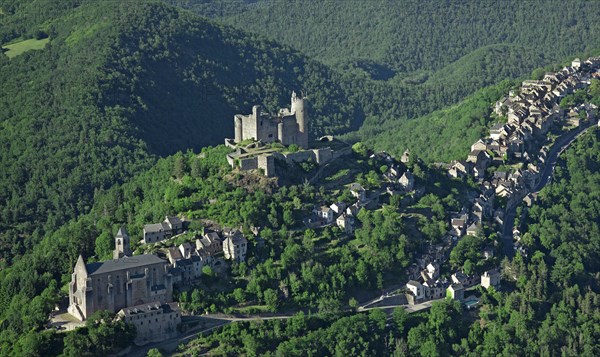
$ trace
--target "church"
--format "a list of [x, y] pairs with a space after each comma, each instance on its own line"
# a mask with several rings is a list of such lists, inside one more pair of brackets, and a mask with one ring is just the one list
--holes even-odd
[[69, 313], [81, 321], [85, 320], [96, 311], [105, 310], [116, 312], [124, 308], [156, 302], [165, 303], [172, 302], [172, 277], [169, 271], [168, 262], [152, 254], [147, 254], [132, 256], [130, 246], [129, 236], [124, 228], [120, 228], [115, 238], [114, 259], [105, 262], [85, 263], [83, 257], [80, 255], [74, 269], [69, 287]]

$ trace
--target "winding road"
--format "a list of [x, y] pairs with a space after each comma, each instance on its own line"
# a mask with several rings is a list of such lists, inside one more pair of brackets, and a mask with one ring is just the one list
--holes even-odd
[[[585, 133], [591, 128], [597, 126], [592, 122], [570, 131], [558, 137], [548, 153], [543, 171], [541, 172], [539, 181], [531, 192], [538, 192], [550, 182], [559, 157], [577, 138]], [[521, 201], [519, 200], [509, 206], [506, 210], [503, 231], [503, 251], [504, 255], [512, 259], [514, 257], [513, 238], [512, 232], [514, 227], [514, 223], [516, 214], [516, 210]]]

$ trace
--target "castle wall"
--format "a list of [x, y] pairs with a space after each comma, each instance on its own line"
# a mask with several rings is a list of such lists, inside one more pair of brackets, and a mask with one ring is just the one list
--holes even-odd
[[275, 158], [271, 155], [261, 155], [257, 158], [258, 164], [258, 168], [263, 170], [266, 177], [271, 177], [275, 176]]
[[329, 148], [324, 148], [322, 149], [314, 149], [313, 152], [315, 153], [316, 161], [319, 165], [322, 165], [332, 160], [333, 158], [333, 151]]
[[239, 159], [240, 170], [244, 171], [247, 170], [257, 169], [258, 165], [256, 157], [250, 157], [252, 158], [247, 158]]
[[272, 117], [268, 115], [261, 115], [261, 108], [257, 105], [253, 106], [251, 114], [247, 115], [238, 114], [234, 116], [234, 123], [235, 131], [234, 142], [238, 143], [242, 141], [250, 139], [259, 140], [265, 142], [273, 142], [278, 140], [284, 145], [296, 144], [302, 148], [308, 148], [308, 129], [307, 124], [308, 120], [305, 108], [304, 99], [297, 97], [293, 92], [291, 103], [291, 110], [285, 109], [281, 109], [278, 116]]
[[288, 163], [297, 162], [295, 163], [311, 160], [316, 162], [316, 158], [315, 153], [311, 150], [307, 150], [309, 151], [301, 151], [293, 153], [287, 153], [283, 155]]
[[252, 138], [257, 139], [257, 120], [252, 114], [244, 116], [241, 116], [242, 128], [242, 135], [241, 140], [235, 142], [240, 142], [244, 140], [250, 139]]
[[236, 115], [234, 118], [234, 125], [235, 135], [234, 140], [235, 142], [239, 142], [243, 141], [243, 124], [242, 119], [240, 115]]
[[283, 135], [278, 138], [282, 144], [288, 146], [292, 144], [298, 144], [298, 125], [295, 116], [287, 116], [282, 119], [283, 128], [282, 133]]

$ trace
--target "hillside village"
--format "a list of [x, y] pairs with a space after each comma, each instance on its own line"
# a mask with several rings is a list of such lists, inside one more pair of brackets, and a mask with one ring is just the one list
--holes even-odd
[[[559, 128], [559, 132], [576, 131], [597, 123], [597, 107], [590, 103], [583, 103], [567, 111], [559, 105], [564, 97], [590, 85], [593, 78], [600, 78], [600, 57], [594, 57], [584, 61], [575, 58], [572, 64], [555, 73], [547, 73], [542, 80], [525, 80], [518, 91], [512, 91], [495, 104], [494, 111], [498, 116], [507, 118], [507, 122], [493, 125], [487, 138], [481, 139], [472, 145], [466, 160], [454, 162], [449, 165], [448, 176], [454, 178], [472, 177], [478, 184], [482, 193], [471, 202], [471, 207], [453, 215], [450, 224], [452, 228], [448, 233], [454, 241], [466, 235], [474, 236], [479, 234], [485, 221], [499, 227], [498, 235], [502, 237], [505, 225], [513, 223], [505, 222], [505, 212], [522, 201], [530, 207], [536, 198], [535, 189], [542, 178], [550, 144], [547, 134], [553, 126]], [[408, 302], [412, 304], [447, 296], [463, 300], [465, 289], [480, 284], [485, 288], [498, 287], [500, 283], [499, 267], [486, 271], [480, 276], [469, 276], [460, 271], [453, 274], [450, 281], [438, 281], [440, 267], [448, 257], [449, 249], [442, 247], [431, 247], [431, 253], [420, 258], [408, 269], [411, 279], [406, 285]], [[519, 243], [520, 233], [517, 228], [508, 227], [514, 237], [514, 250], [526, 256], [527, 252]], [[483, 259], [493, 258], [494, 248], [484, 248]], [[513, 245], [511, 241], [503, 243]]]
[[[550, 146], [547, 136], [553, 127], [561, 133], [568, 129], [580, 130], [595, 123], [597, 108], [587, 102], [571, 108], [561, 108], [560, 102], [564, 97], [588, 86], [591, 79], [600, 77], [600, 58], [595, 57], [584, 62], [577, 60], [557, 73], [549, 73], [540, 81], [524, 81], [519, 91], [512, 91], [495, 105], [494, 110], [499, 117], [506, 117], [507, 121], [493, 126], [488, 137], [474, 143], [466, 160], [450, 163], [447, 168], [448, 178], [459, 181], [470, 179], [477, 184], [478, 192], [460, 211], [452, 212], [447, 223], [448, 230], [438, 243], [428, 245], [406, 270], [407, 281], [400, 290], [396, 288], [378, 300], [399, 295], [403, 305], [416, 305], [448, 296], [472, 306], [477, 303], [476, 298], [467, 297], [468, 291], [479, 284], [484, 288], [500, 287], [501, 274], [498, 262], [498, 241], [483, 248], [480, 255], [486, 269], [480, 274], [453, 271], [448, 280], [442, 271], [454, 247], [466, 236], [477, 236], [494, 226], [501, 237], [506, 224], [505, 215], [507, 210], [523, 201], [530, 206], [535, 197], [534, 190], [541, 180]], [[176, 336], [182, 313], [172, 293], [200, 283], [207, 268], [218, 270], [230, 262], [241, 263], [247, 261], [250, 246], [260, 241], [260, 228], [252, 227], [253, 237], [249, 240], [240, 229], [220, 228], [188, 230], [188, 222], [178, 216], [166, 216], [163, 222], [144, 224], [140, 244], [142, 254], [133, 255], [129, 235], [123, 227], [116, 234], [113, 261], [86, 263], [81, 255], [76, 263], [69, 291], [69, 312], [81, 322], [100, 309], [108, 310], [137, 327], [136, 344], [141, 345]], [[345, 200], [316, 203], [311, 210], [303, 211], [302, 225], [307, 229], [334, 227], [349, 241], [355, 232], [361, 210], [377, 211], [381, 209], [394, 199], [403, 207], [415, 202], [427, 192], [427, 187], [416, 178], [409, 165], [415, 156], [407, 150], [398, 161], [387, 153], [368, 153], [369, 160], [383, 165], [375, 187], [367, 190], [359, 181], [347, 184], [340, 190], [348, 194]], [[227, 156], [234, 169], [273, 177], [275, 160], [289, 161], [284, 157], [262, 154], [246, 158], [240, 157], [240, 145], [260, 147], [264, 141], [279, 142], [283, 132], [276, 139], [269, 134], [265, 137], [246, 133], [237, 125], [261, 117], [258, 109], [245, 119], [236, 115], [236, 138], [231, 144], [238, 156]], [[297, 122], [295, 126], [291, 124], [273, 126], [279, 128], [290, 127], [296, 132], [288, 144], [298, 146], [319, 157], [318, 151], [310, 151]], [[282, 111], [282, 122], [291, 122], [294, 111]], [[256, 165], [239, 163], [255, 157]], [[518, 238], [514, 248], [523, 254], [528, 253], [518, 245]], [[345, 148], [338, 157], [349, 154]], [[297, 97], [292, 93], [292, 108]], [[271, 163], [263, 168], [259, 162]]]

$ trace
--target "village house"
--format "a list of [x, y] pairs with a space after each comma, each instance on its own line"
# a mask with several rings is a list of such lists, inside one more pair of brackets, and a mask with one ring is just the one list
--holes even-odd
[[414, 176], [410, 171], [406, 171], [402, 177], [399, 180], [400, 185], [402, 186], [404, 190], [408, 192], [413, 190], [415, 181]]
[[238, 230], [234, 230], [227, 233], [226, 237], [223, 241], [223, 250], [225, 258], [233, 260], [240, 262], [244, 262], [246, 260], [247, 248], [248, 243], [247, 240], [242, 233]]
[[360, 209], [360, 206], [357, 204], [359, 203], [355, 203], [346, 208], [346, 214], [352, 217], [356, 217]]
[[409, 163], [410, 161], [410, 151], [407, 149], [406, 149], [401, 157], [400, 161], [405, 164]]
[[154, 342], [158, 342], [178, 336], [177, 327], [181, 322], [181, 317], [178, 305], [177, 303], [168, 303], [164, 304], [158, 301], [148, 303], [124, 308], [117, 313], [118, 318], [127, 323], [134, 325], [136, 329], [136, 336], [134, 343], [139, 346]]
[[453, 274], [452, 274], [451, 278], [452, 282], [456, 284], [460, 284], [464, 287], [467, 288], [471, 287], [480, 283], [480, 277], [477, 275], [467, 275], [462, 272], [463, 271], [459, 271]]
[[364, 188], [358, 183], [352, 183], [349, 188], [350, 191], [352, 195], [360, 201], [362, 201], [366, 200], [366, 192]]
[[486, 271], [481, 277], [481, 286], [487, 289], [491, 288], [489, 287], [499, 288], [500, 286], [501, 279], [500, 274], [497, 269], [492, 269], [494, 270]]
[[159, 242], [165, 239], [167, 239], [175, 235], [182, 233], [183, 229], [183, 223], [179, 217], [173, 216], [166, 216], [164, 221], [160, 223], [150, 224], [144, 225], [143, 230], [143, 237], [142, 242], [146, 244]]
[[430, 280], [432, 281], [428, 281], [423, 284], [425, 293], [425, 297], [427, 300], [431, 300], [443, 298], [445, 296], [445, 292], [446, 290], [444, 284], [438, 281], [436, 281]]
[[342, 214], [344, 211], [346, 207], [346, 204], [343, 202], [339, 202], [337, 203], [333, 203], [330, 207], [336, 215]]
[[466, 214], [461, 214], [459, 215], [455, 215], [451, 220], [452, 231], [456, 236], [461, 237], [465, 234], [465, 232], [467, 225], [468, 215]]
[[334, 213], [333, 209], [327, 206], [322, 206], [314, 209], [314, 212], [318, 218], [324, 220], [326, 224], [332, 223], [334, 219]]
[[214, 232], [207, 232], [200, 238], [196, 240], [196, 248], [198, 252], [201, 252], [209, 256], [213, 256], [222, 253], [223, 249], [222, 240], [218, 233]]
[[467, 235], [472, 236], [478, 236], [479, 230], [480, 232], [481, 227], [480, 225], [476, 223], [473, 223], [467, 228], [466, 233]]
[[[410, 293], [407, 295], [412, 296], [412, 298], [413, 304], [422, 302], [425, 298], [425, 291], [423, 285], [417, 281], [413, 280], [410, 280], [406, 285], [406, 287]], [[409, 302], [410, 304], [410, 299]]]
[[464, 287], [459, 283], [452, 283], [447, 289], [447, 296], [451, 298], [452, 299], [462, 301], [464, 298]]
[[354, 221], [353, 217], [346, 214], [342, 214], [336, 219], [336, 223], [338, 227], [342, 229], [346, 234], [352, 234], [354, 230]]

